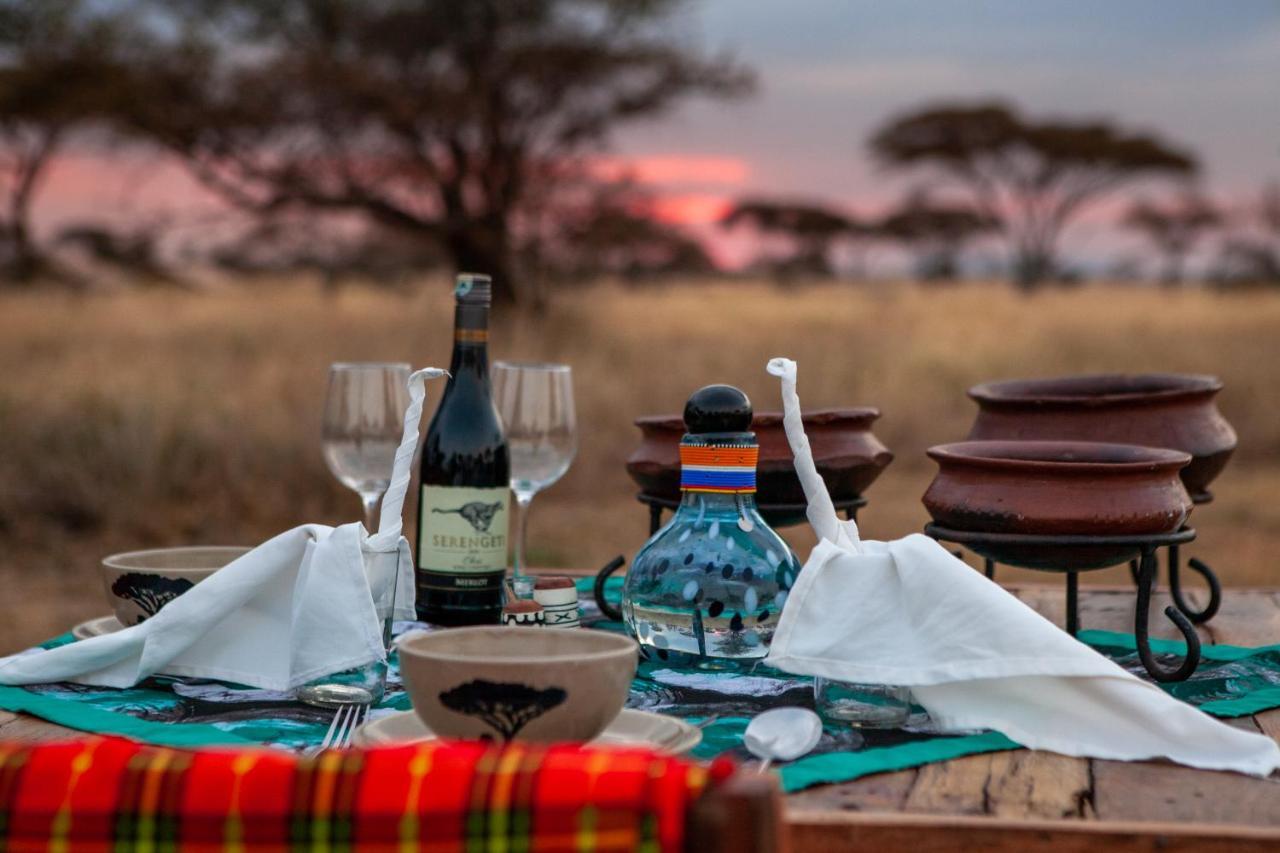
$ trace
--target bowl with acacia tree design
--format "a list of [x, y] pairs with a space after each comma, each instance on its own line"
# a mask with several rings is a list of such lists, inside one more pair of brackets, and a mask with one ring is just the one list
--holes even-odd
[[638, 645], [629, 637], [611, 632], [576, 629], [556, 630], [510, 627], [469, 627], [421, 633], [404, 637], [397, 643], [402, 677], [416, 714], [434, 732], [443, 737], [492, 740], [587, 741], [599, 735], [618, 715], [626, 701], [638, 661]]
[[101, 568], [104, 593], [118, 620], [124, 627], [138, 624], [157, 613], [165, 605], [223, 567], [248, 552], [250, 548], [226, 546], [191, 546], [134, 551], [110, 555], [102, 560]]

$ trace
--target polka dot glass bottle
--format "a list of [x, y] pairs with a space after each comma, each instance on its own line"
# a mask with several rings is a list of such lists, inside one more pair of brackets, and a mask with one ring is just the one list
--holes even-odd
[[687, 434], [681, 444], [682, 499], [673, 517], [638, 553], [625, 580], [622, 609], [627, 625], [646, 655], [675, 663], [718, 666], [734, 662], [750, 662], [766, 656], [779, 614], [801, 566], [789, 547], [763, 520], [755, 505], [755, 465], [759, 447], [749, 428], [752, 414], [749, 401], [740, 390], [726, 386], [710, 386], [695, 393], [685, 408]]

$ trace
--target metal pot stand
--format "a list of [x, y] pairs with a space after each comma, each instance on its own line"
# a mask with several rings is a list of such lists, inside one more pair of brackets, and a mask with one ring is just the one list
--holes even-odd
[[[1201, 611], [1191, 610], [1183, 599], [1178, 577], [1178, 547], [1195, 539], [1195, 528], [1185, 527], [1173, 533], [1118, 536], [1050, 535], [999, 533], [957, 530], [930, 523], [925, 526], [925, 533], [938, 541], [963, 545], [983, 558], [986, 577], [993, 579], [996, 562], [1035, 570], [1060, 572], [1066, 574], [1066, 631], [1074, 637], [1079, 630], [1078, 599], [1078, 573], [1129, 563], [1137, 588], [1134, 629], [1137, 653], [1144, 667], [1153, 679], [1160, 682], [1184, 681], [1193, 674], [1200, 661], [1200, 639], [1192, 623], [1202, 623], [1212, 617], [1220, 605], [1221, 591], [1218, 581], [1208, 566], [1194, 559], [1189, 562], [1190, 567], [1205, 578], [1210, 590], [1210, 603]], [[1187, 645], [1187, 654], [1178, 667], [1167, 669], [1157, 662], [1149, 647], [1149, 606], [1159, 567], [1157, 550], [1167, 547], [1171, 595], [1176, 605], [1166, 606], [1164, 613], [1178, 629]], [[1101, 565], [1076, 566], [1072, 559], [1073, 553], [1095, 555], [1112, 549], [1118, 557]], [[1038, 554], [1037, 565], [1027, 565], [1026, 554]], [[1058, 567], [1048, 568], [1043, 563], [1060, 556]], [[1139, 551], [1136, 558], [1131, 557], [1133, 550]]]

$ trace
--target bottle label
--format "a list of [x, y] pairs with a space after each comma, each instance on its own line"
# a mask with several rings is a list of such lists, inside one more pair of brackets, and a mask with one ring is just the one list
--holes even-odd
[[418, 567], [428, 571], [460, 574], [503, 572], [507, 566], [507, 550], [509, 490], [506, 486], [481, 488], [428, 485], [422, 485]]

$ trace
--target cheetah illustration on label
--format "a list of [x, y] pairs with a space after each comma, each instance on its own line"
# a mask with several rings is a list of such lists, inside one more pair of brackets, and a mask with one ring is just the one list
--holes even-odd
[[452, 509], [433, 509], [434, 513], [448, 514], [457, 513], [467, 520], [476, 531], [482, 533], [487, 532], [498, 510], [502, 506], [501, 502], [488, 503], [472, 501], [467, 503], [460, 507]]

